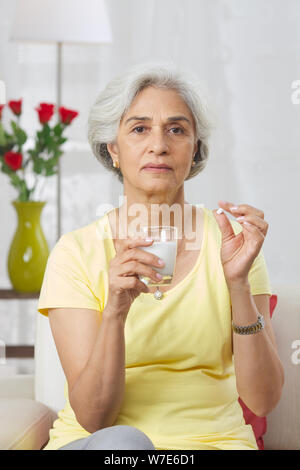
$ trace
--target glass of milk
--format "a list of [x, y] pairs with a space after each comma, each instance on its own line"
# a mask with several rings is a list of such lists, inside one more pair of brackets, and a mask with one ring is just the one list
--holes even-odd
[[178, 238], [177, 231], [177, 227], [169, 226], [142, 226], [141, 228], [142, 236], [150, 238], [154, 240], [150, 246], [144, 247], [145, 246], [139, 248], [143, 250], [154, 254], [163, 260], [166, 264], [161, 268], [155, 267], [155, 270], [163, 276], [162, 280], [154, 281], [150, 277], [139, 275], [140, 280], [149, 286], [157, 286], [170, 285], [172, 282], [173, 276], [175, 269], [177, 249], [177, 242]]

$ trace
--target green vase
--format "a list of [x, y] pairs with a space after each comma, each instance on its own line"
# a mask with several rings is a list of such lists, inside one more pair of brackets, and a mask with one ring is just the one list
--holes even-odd
[[41, 227], [40, 220], [41, 211], [46, 203], [31, 201], [27, 202], [13, 201], [12, 203], [16, 210], [18, 218], [18, 223], [16, 231], [9, 250], [8, 259], [8, 271], [11, 282], [14, 289], [19, 292], [38, 293], [40, 290], [49, 253], [49, 248]]

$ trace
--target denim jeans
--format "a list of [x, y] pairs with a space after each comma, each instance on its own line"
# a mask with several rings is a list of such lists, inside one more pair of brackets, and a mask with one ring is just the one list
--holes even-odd
[[75, 440], [58, 449], [59, 450], [135, 450], [156, 450], [152, 442], [147, 435], [135, 427], [127, 425], [117, 425], [114, 426], [103, 428], [93, 433], [89, 436], [85, 438]]

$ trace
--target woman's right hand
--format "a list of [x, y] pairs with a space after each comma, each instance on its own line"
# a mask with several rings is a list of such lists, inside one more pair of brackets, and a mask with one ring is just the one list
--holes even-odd
[[151, 266], [158, 268], [163, 267], [158, 262], [159, 258], [155, 255], [138, 248], [142, 246], [151, 246], [153, 240], [147, 241], [142, 238], [137, 239], [128, 238], [124, 239], [115, 239], [116, 251], [116, 256], [111, 260], [109, 270], [109, 288], [108, 299], [106, 307], [108, 314], [119, 317], [121, 316], [125, 321], [129, 310], [132, 303], [142, 292], [147, 293], [149, 289], [146, 284], [139, 279], [138, 275], [143, 275], [152, 279], [156, 282], [160, 280], [156, 275], [157, 273]]

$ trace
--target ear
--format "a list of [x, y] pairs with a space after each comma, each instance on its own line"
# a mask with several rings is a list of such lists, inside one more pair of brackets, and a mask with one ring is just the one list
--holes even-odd
[[114, 142], [110, 143], [107, 143], [107, 149], [113, 159], [117, 159], [119, 154], [118, 151], [118, 147], [116, 143]]

